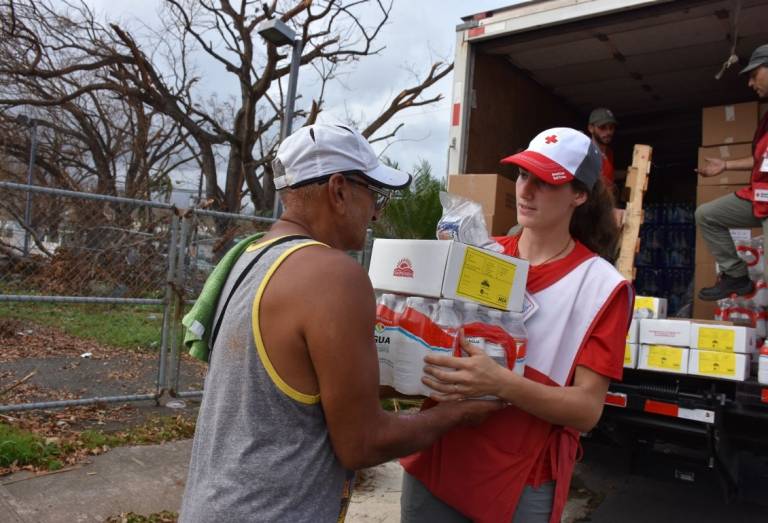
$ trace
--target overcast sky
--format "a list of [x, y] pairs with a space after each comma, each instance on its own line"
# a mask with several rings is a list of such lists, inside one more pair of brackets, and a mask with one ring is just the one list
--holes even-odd
[[[378, 114], [400, 90], [415, 84], [414, 71], [424, 75], [433, 62], [439, 60], [450, 62], [454, 60], [455, 28], [463, 16], [516, 3], [516, 0], [395, 0], [389, 22], [383, 29], [377, 42], [386, 48], [378, 55], [366, 57], [353, 67], [347, 67], [348, 74], [343, 77], [343, 85], [336, 83], [327, 88], [324, 119], [345, 119], [347, 115], [360, 116], [366, 123]], [[452, 73], [429, 92], [429, 97], [441, 92], [444, 98], [440, 103], [422, 107], [409, 109], [399, 114], [396, 121], [406, 123], [398, 133], [399, 140], [389, 146], [384, 153], [408, 170], [422, 158], [432, 164], [434, 176], [441, 177], [445, 176], [452, 79]], [[112, 0], [87, 0], [102, 17], [127, 20], [138, 19], [150, 25], [156, 19], [161, 0], [133, 0], [129, 2], [116, 2]], [[236, 87], [229, 79], [230, 75], [219, 71], [216, 63], [203, 63], [200, 71], [203, 81], [200, 87], [224, 97], [227, 92], [236, 93]], [[303, 90], [310, 95], [314, 86], [305, 84], [310, 75], [300, 75], [299, 94]], [[309, 97], [297, 102], [309, 104]]]

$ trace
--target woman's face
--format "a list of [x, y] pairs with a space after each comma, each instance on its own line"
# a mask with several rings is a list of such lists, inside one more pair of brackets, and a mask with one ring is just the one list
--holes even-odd
[[587, 197], [585, 193], [575, 191], [570, 183], [559, 185], [549, 185], [526, 171], [521, 170], [516, 182], [516, 202], [518, 223], [524, 227], [534, 229], [545, 230], [569, 225], [571, 217], [575, 208], [584, 203]]

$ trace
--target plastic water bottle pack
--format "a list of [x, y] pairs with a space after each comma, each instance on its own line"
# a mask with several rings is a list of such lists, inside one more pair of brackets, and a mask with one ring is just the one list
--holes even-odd
[[422, 383], [424, 357], [429, 354], [439, 354], [457, 356], [469, 356], [461, 349], [459, 338], [462, 328], [468, 341], [482, 349], [499, 364], [521, 374], [524, 370], [527, 339], [524, 323], [520, 314], [491, 309], [478, 304], [445, 299], [438, 300], [420, 297], [408, 297], [384, 292], [377, 297], [377, 319], [374, 336], [379, 358], [380, 384], [390, 386], [404, 394], [425, 396], [435, 392]]

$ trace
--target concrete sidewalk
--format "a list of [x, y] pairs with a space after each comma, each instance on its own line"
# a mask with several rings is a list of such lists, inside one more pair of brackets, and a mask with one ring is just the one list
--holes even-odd
[[[36, 476], [26, 471], [0, 478], [0, 523], [26, 523], [103, 522], [109, 517], [128, 512], [144, 515], [165, 511], [178, 512], [184, 487], [191, 446], [191, 439], [157, 445], [115, 448], [104, 454], [91, 458], [90, 463], [58, 473]], [[399, 521], [399, 507], [401, 472], [397, 463], [388, 463], [364, 472], [359, 490], [355, 492], [347, 518], [347, 522], [382, 522]]]
[[[36, 476], [26, 471], [0, 478], [0, 523], [68, 523], [103, 522], [109, 517], [128, 512], [144, 515], [165, 511], [178, 512], [184, 487], [191, 446], [191, 439], [157, 445], [115, 448], [104, 454], [91, 458], [90, 462], [69, 470], [51, 474]], [[351, 523], [396, 522], [400, 519], [401, 468], [396, 462], [390, 462], [362, 472], [346, 520]], [[583, 505], [578, 500], [569, 502], [566, 513], [583, 513]], [[574, 519], [566, 516], [563, 521]]]

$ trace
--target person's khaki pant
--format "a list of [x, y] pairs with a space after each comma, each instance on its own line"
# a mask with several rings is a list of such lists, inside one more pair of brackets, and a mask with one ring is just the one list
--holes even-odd
[[731, 193], [697, 207], [695, 215], [696, 223], [701, 232], [703, 238], [719, 266], [721, 272], [733, 277], [746, 276], [748, 272], [746, 263], [738, 257], [733, 240], [728, 230], [732, 228], [763, 227], [763, 238], [768, 237], [768, 220], [762, 220], [755, 217], [752, 212], [752, 202], [742, 199]]

